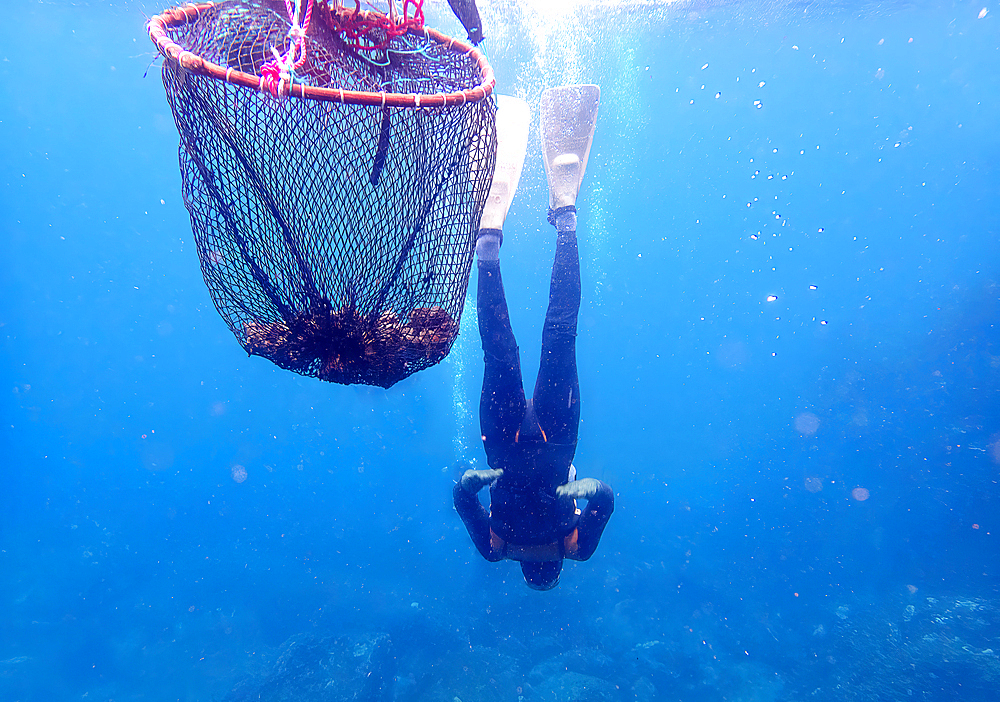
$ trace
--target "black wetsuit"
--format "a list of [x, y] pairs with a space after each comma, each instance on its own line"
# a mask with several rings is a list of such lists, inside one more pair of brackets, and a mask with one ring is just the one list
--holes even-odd
[[[613, 491], [603, 483], [580, 515], [572, 498], [556, 496], [556, 488], [566, 482], [576, 446], [580, 411], [575, 349], [576, 327], [581, 298], [580, 269], [573, 208], [572, 229], [559, 232], [552, 272], [549, 302], [542, 335], [541, 361], [532, 400], [527, 402], [523, 389], [518, 348], [511, 328], [498, 261], [478, 261], [477, 311], [486, 364], [480, 406], [481, 431], [489, 467], [505, 471], [491, 488], [491, 507], [488, 513], [476, 495], [455, 484], [454, 503], [478, 550], [489, 561], [498, 561], [507, 556], [506, 543], [529, 547], [556, 543], [558, 555], [584, 561], [594, 553], [614, 506]], [[563, 549], [563, 539], [577, 530], [572, 551]]]

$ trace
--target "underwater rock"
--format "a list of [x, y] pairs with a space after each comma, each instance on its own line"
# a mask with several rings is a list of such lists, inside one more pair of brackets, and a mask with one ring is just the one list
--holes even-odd
[[850, 618], [834, 620], [833, 630], [826, 640], [829, 645], [814, 652], [816, 663], [801, 669], [796, 692], [800, 695], [811, 694], [831, 701], [870, 699], [888, 700], [909, 699], [930, 695], [935, 699], [995, 699], [995, 692], [1000, 684], [1000, 610], [990, 601], [976, 598], [942, 597], [912, 598], [904, 595], [903, 599], [875, 605], [865, 604], [852, 605]]
[[264, 675], [240, 682], [226, 698], [226, 702], [344, 702], [363, 699], [367, 702], [391, 702], [394, 697], [393, 691], [396, 671], [396, 662], [388, 634], [374, 633], [358, 636], [330, 637], [322, 638], [307, 633], [291, 637], [282, 646], [274, 664]]
[[669, 644], [656, 640], [637, 644], [625, 657], [631, 678], [647, 678], [655, 688], [660, 691], [689, 690], [697, 686], [702, 675], [703, 664], [707, 665], [710, 661], [701, 661], [678, 649], [674, 641]]
[[636, 702], [654, 702], [657, 698], [657, 690], [651, 681], [645, 677], [641, 677], [633, 684], [632, 689]]
[[516, 661], [496, 648], [476, 647], [455, 650], [444, 660], [440, 661], [431, 669], [425, 671], [411, 670], [414, 680], [411, 692], [405, 697], [399, 697], [400, 702], [404, 699], [408, 702], [452, 702], [456, 699], [468, 702], [515, 702], [527, 693], [522, 678], [518, 673]]
[[600, 678], [574, 672], [566, 672], [547, 679], [534, 687], [535, 698], [555, 702], [612, 702], [618, 700], [619, 694], [616, 686]]
[[554, 677], [566, 672], [573, 672], [605, 678], [611, 678], [617, 669], [613, 660], [599, 651], [591, 649], [575, 649], [570, 651], [566, 651], [550, 658], [534, 666], [529, 673], [529, 678], [532, 683], [536, 684], [547, 678]]

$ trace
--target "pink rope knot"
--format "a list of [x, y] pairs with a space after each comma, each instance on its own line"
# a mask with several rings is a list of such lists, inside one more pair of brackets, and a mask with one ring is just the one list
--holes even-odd
[[306, 45], [305, 40], [310, 22], [313, 6], [313, 0], [308, 0], [305, 18], [300, 26], [298, 18], [300, 0], [298, 0], [297, 6], [293, 8], [291, 0], [284, 0], [291, 25], [288, 32], [289, 47], [282, 56], [275, 47], [271, 47], [273, 60], [266, 62], [261, 69], [261, 85], [276, 97], [280, 94], [287, 95], [295, 78], [295, 71], [303, 66], [306, 60]]
[[262, 86], [268, 90], [273, 96], [277, 97], [282, 80], [282, 68], [278, 61], [268, 61], [262, 66], [261, 71]]

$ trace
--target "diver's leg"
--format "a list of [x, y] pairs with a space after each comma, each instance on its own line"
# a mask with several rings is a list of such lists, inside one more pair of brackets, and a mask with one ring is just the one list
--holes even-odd
[[[513, 444], [524, 415], [526, 403], [522, 383], [518, 348], [510, 324], [498, 259], [491, 259], [480, 256], [478, 262], [477, 312], [485, 364], [480, 410], [481, 431], [490, 465], [497, 450]], [[481, 230], [480, 243], [485, 236], [495, 235], [499, 240], [499, 230]]]
[[[524, 415], [526, 405], [522, 383], [518, 350], [510, 325], [499, 266], [499, 254], [502, 241], [502, 228], [517, 187], [526, 150], [531, 113], [524, 101], [504, 96], [497, 96], [495, 166], [489, 193], [483, 207], [477, 239], [478, 281], [477, 304], [480, 331], [485, 359], [485, 368], [480, 407], [481, 431], [489, 463], [494, 468], [502, 468], [502, 451], [513, 444]], [[489, 139], [480, 141], [485, 145], [490, 145]]]
[[538, 421], [549, 442], [576, 445], [579, 420], [579, 390], [575, 353], [575, 339], [580, 300], [580, 274], [576, 235], [576, 203], [588, 159], [596, 122], [600, 89], [592, 84], [551, 88], [543, 92], [540, 103], [540, 126], [543, 156], [549, 188], [550, 220], [556, 227], [558, 234], [551, 281], [549, 305], [543, 330], [541, 362], [532, 402]]
[[576, 211], [574, 206], [560, 207], [550, 218], [556, 226], [558, 234], [551, 278], [549, 303], [542, 334], [541, 361], [533, 395], [533, 406], [540, 425], [549, 441], [562, 444], [576, 444], [580, 412], [575, 342], [581, 297], [580, 268], [576, 234]]

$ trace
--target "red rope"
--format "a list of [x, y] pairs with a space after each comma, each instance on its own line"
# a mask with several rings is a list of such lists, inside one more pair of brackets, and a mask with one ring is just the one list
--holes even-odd
[[[349, 15], [331, 17], [335, 30], [342, 33], [352, 49], [363, 51], [377, 51], [386, 49], [394, 38], [404, 35], [411, 29], [420, 30], [424, 24], [423, 0], [403, 0], [401, 21], [395, 22], [388, 16], [376, 13], [361, 14], [360, 0], [355, 0], [355, 11]], [[282, 56], [272, 46], [273, 60], [267, 61], [261, 68], [261, 85], [277, 97], [285, 84], [289, 89], [294, 79], [294, 72], [302, 67], [306, 60], [306, 46], [305, 39], [311, 19], [314, 0], [308, 0], [304, 19], [300, 26], [291, 0], [284, 0], [291, 25], [288, 35], [290, 41], [288, 50]], [[376, 43], [371, 35], [376, 31], [384, 32], [386, 38]], [[409, 16], [412, 8], [413, 16]]]
[[[355, 9], [352, 15], [334, 18], [335, 29], [343, 34], [351, 48], [362, 51], [372, 51], [385, 50], [394, 38], [404, 35], [411, 29], [420, 30], [424, 24], [423, 0], [403, 0], [403, 17], [401, 22], [394, 22], [386, 15], [370, 13], [363, 17], [360, 12], [360, 0], [355, 0]], [[375, 43], [370, 35], [375, 30], [381, 30], [387, 36], [381, 41]], [[412, 5], [413, 17], [408, 16]], [[366, 39], [368, 43], [361, 41]]]

